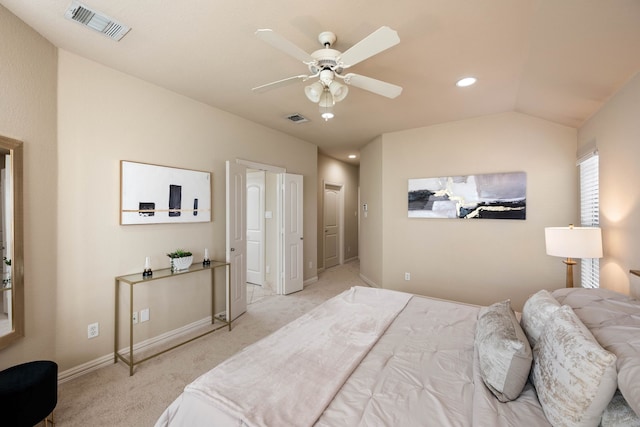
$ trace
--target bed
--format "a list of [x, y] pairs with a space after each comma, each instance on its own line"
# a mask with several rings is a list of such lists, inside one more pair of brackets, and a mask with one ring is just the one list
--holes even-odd
[[185, 426], [498, 426], [639, 426], [640, 400], [640, 301], [610, 291], [580, 289], [537, 292], [527, 300], [520, 315], [513, 312], [508, 300], [482, 307], [375, 288], [355, 287], [331, 299], [267, 337], [255, 343], [190, 383], [158, 419], [156, 427]]

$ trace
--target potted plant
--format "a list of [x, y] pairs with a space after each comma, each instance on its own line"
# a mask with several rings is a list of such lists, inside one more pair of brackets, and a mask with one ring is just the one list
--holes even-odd
[[188, 269], [192, 263], [193, 259], [192, 252], [181, 249], [178, 249], [173, 252], [167, 253], [167, 255], [170, 259], [171, 263], [171, 271], [177, 271], [181, 270]]

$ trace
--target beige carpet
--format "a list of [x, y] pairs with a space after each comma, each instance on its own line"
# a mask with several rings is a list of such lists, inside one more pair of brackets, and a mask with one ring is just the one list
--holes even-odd
[[367, 286], [359, 277], [359, 263], [354, 261], [341, 266], [332, 268], [320, 274], [319, 281], [305, 287], [303, 291], [287, 296], [272, 295], [263, 297], [248, 307], [248, 311], [235, 322], [231, 333], [226, 328], [213, 333], [137, 366], [133, 376], [128, 376], [128, 367], [122, 363], [103, 368], [63, 384], [59, 388], [58, 404], [54, 414], [57, 427], [76, 426], [110, 426], [135, 427], [152, 426], [163, 411], [182, 391], [186, 385], [241, 349], [267, 335], [326, 300], [353, 286]]

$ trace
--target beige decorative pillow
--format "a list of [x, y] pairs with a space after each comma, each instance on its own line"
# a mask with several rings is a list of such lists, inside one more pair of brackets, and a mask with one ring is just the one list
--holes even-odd
[[516, 399], [522, 391], [527, 381], [532, 361], [532, 352], [528, 341], [510, 305], [510, 301], [506, 300], [480, 309], [478, 317], [475, 340], [478, 352], [480, 373], [486, 385], [501, 402], [505, 402]]
[[532, 348], [535, 347], [538, 338], [542, 333], [548, 319], [554, 311], [558, 309], [560, 305], [557, 301], [548, 291], [543, 289], [528, 298], [523, 307], [521, 320], [521, 324]]
[[532, 373], [532, 378], [543, 410], [550, 423], [555, 426], [598, 426], [604, 410], [611, 400], [617, 387], [616, 356], [601, 347], [590, 332], [582, 323], [569, 306], [562, 306], [555, 311], [549, 319], [533, 352], [534, 359]]

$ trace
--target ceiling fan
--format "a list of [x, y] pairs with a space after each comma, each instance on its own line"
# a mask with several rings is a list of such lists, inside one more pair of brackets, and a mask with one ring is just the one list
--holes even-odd
[[253, 88], [253, 92], [262, 92], [281, 87], [300, 81], [305, 81], [318, 77], [319, 80], [305, 87], [305, 94], [309, 100], [318, 104], [323, 118], [327, 120], [334, 117], [333, 106], [347, 96], [349, 85], [375, 93], [392, 99], [400, 95], [402, 91], [402, 87], [372, 78], [353, 73], [343, 73], [349, 68], [399, 43], [400, 40], [396, 31], [384, 25], [366, 37], [343, 53], [330, 47], [338, 40], [334, 33], [327, 31], [319, 34], [318, 39], [323, 48], [309, 54], [291, 42], [270, 29], [261, 29], [255, 32], [257, 37], [307, 65], [310, 74], [303, 74], [283, 79]]

